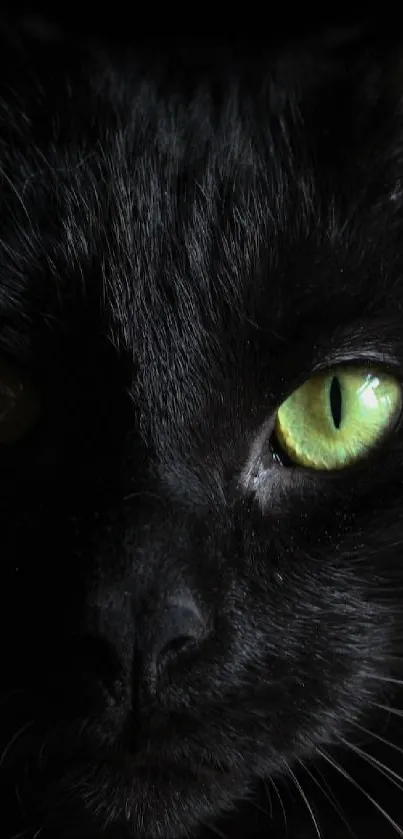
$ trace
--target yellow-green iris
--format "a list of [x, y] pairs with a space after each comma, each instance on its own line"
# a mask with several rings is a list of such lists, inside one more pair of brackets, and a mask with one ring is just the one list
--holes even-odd
[[364, 457], [368, 452], [387, 432], [396, 421], [402, 408], [402, 387], [395, 377], [378, 369], [360, 366], [344, 366], [313, 376], [287, 398], [278, 410], [275, 427], [276, 437], [282, 448], [294, 463], [310, 468], [321, 470], [341, 469]]

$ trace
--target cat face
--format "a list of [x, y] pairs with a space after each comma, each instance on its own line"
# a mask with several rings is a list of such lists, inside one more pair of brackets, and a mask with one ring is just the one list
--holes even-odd
[[[399, 388], [403, 370], [400, 160], [396, 108], [383, 92], [382, 72], [367, 86], [365, 76], [329, 72], [312, 82], [315, 57], [233, 61], [229, 56], [202, 74], [141, 52], [119, 56], [58, 45], [44, 52], [5, 50], [1, 92], [0, 341], [5, 416], [1, 442], [1, 595], [6, 643], [1, 678], [2, 784], [14, 832], [37, 825], [54, 837], [178, 837], [232, 806], [260, 778], [292, 773], [296, 761], [326, 754], [355, 724], [371, 716], [391, 674], [401, 633], [402, 449]], [[279, 437], [278, 408], [311, 377], [321, 387], [329, 370], [338, 382], [359, 370], [391, 385], [396, 398], [381, 438], [341, 468], [300, 464]], [[311, 418], [296, 412], [290, 434], [317, 453], [320, 435]]]

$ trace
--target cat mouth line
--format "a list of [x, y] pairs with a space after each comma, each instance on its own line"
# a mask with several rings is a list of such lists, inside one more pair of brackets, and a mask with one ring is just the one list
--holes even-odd
[[187, 784], [197, 783], [201, 781], [216, 782], [218, 778], [228, 778], [239, 776], [240, 772], [215, 762], [210, 763], [197, 758], [197, 763], [179, 759], [175, 760], [171, 758], [162, 759], [155, 754], [138, 753], [132, 755], [127, 752], [118, 754], [88, 753], [75, 757], [74, 765], [98, 766], [108, 770], [132, 776], [141, 781], [150, 781], [154, 782], [159, 779], [163, 781], [169, 781], [174, 778]]

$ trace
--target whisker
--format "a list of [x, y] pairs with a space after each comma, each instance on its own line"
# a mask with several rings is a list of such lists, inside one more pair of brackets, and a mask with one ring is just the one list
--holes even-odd
[[[403, 663], [403, 656], [398, 654], [389, 654], [388, 652], [387, 658], [388, 662], [392, 661], [396, 661], [400, 663]], [[379, 655], [371, 655], [371, 661], [379, 661], [385, 664], [385, 656]], [[399, 635], [399, 641], [402, 641], [402, 639]]]
[[339, 773], [366, 797], [367, 799], [395, 830], [400, 837], [403, 837], [403, 831], [399, 826], [381, 805], [339, 764], [334, 760], [323, 750], [317, 747], [317, 753]]
[[11, 837], [11, 839], [23, 839], [23, 837], [25, 837], [29, 834], [31, 838], [32, 839], [39, 839], [39, 838], [43, 832], [44, 828], [43, 824], [32, 836], [32, 826], [24, 829]]
[[371, 704], [381, 710], [385, 710], [391, 714], [399, 717], [403, 717], [403, 711], [399, 709], [394, 708], [391, 706], [384, 705], [380, 703], [372, 701]]
[[395, 750], [401, 754], [403, 754], [403, 749], [380, 735], [355, 722], [351, 721], [351, 724], [358, 729], [369, 735], [370, 737], [375, 739], [381, 742], [385, 745]]
[[372, 673], [371, 678], [377, 681], [389, 683], [398, 685], [403, 687], [403, 680], [388, 676], [374, 675]]
[[252, 799], [250, 800], [250, 804], [257, 810], [266, 816], [269, 816], [270, 820], [272, 817], [272, 804], [269, 789], [267, 788], [266, 781], [263, 780], [263, 785], [266, 793], [269, 800], [269, 805], [270, 809], [268, 810], [261, 804], [257, 801]]
[[0, 769], [4, 762], [6, 757], [10, 750], [16, 742], [28, 729], [34, 725], [35, 721], [36, 720], [32, 720], [27, 723], [18, 730], [9, 741], [3, 750], [0, 760]]
[[278, 788], [276, 784], [273, 779], [274, 778], [269, 778], [269, 782], [273, 788], [279, 801], [283, 816], [286, 834], [288, 834], [288, 826], [285, 808]]
[[25, 808], [22, 799], [18, 784], [16, 784], [15, 789], [15, 796], [17, 800], [20, 811], [24, 818], [25, 818], [26, 814]]
[[33, 223], [30, 216], [26, 205], [21, 194], [20, 194], [18, 190], [3, 168], [1, 166], [0, 171], [0, 175], [5, 181], [11, 189], [19, 202], [25, 214], [27, 219], [30, 224]]
[[269, 818], [272, 819], [273, 817], [273, 805], [269, 785], [267, 781], [264, 781], [263, 784], [264, 789], [267, 796], [268, 801], [269, 805]]
[[371, 765], [377, 768], [379, 772], [398, 788], [403, 791], [403, 778], [397, 773], [385, 764], [359, 747], [354, 744], [350, 743], [341, 737], [337, 737], [345, 746], [349, 748]]
[[40, 749], [38, 754], [37, 761], [38, 768], [42, 768], [44, 762], [45, 752], [47, 746], [49, 742], [51, 736], [51, 732], [48, 732], [46, 736], [44, 738]]
[[[355, 832], [352, 829], [343, 813], [339, 804], [333, 792], [323, 775], [317, 767], [315, 767], [317, 773], [320, 775], [322, 783], [316, 778], [315, 774], [311, 771], [301, 759], [297, 760], [303, 769], [316, 785], [335, 811], [353, 839], [357, 839]], [[325, 788], [326, 785], [327, 791]]]
[[[222, 833], [217, 827], [212, 824], [208, 822], [202, 821], [201, 823], [207, 830], [212, 832], [215, 835], [219, 837], [219, 839], [227, 839], [227, 838], [226, 834]], [[190, 839], [191, 834], [188, 834], [189, 838]]]
[[322, 839], [322, 833], [319, 826], [317, 821], [313, 810], [303, 789], [296, 776], [287, 762], [285, 762], [286, 768], [298, 791], [309, 813], [316, 831], [318, 839]]

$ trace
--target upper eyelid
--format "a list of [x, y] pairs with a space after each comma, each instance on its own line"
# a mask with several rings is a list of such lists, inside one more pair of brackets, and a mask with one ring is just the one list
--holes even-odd
[[279, 398], [275, 400], [275, 404], [272, 413], [275, 415], [282, 403], [299, 387], [312, 377], [318, 375], [327, 373], [343, 366], [368, 365], [375, 367], [380, 367], [396, 377], [403, 386], [403, 361], [399, 364], [395, 356], [382, 354], [376, 351], [370, 354], [367, 352], [363, 351], [355, 353], [344, 353], [339, 352], [337, 356], [329, 356], [306, 368], [300, 375], [290, 378], [286, 387], [282, 388]]
[[[353, 363], [370, 363], [383, 366], [395, 375], [403, 377], [403, 348], [401, 353], [396, 350], [401, 344], [401, 325], [395, 320], [381, 318], [369, 320], [353, 321], [344, 326], [330, 327], [322, 332], [317, 328], [314, 314], [311, 315], [308, 328], [305, 322], [298, 331], [298, 324], [293, 328], [292, 333], [284, 337], [280, 344], [273, 345], [276, 361], [291, 373], [287, 378], [288, 392], [292, 392], [295, 382], [302, 382], [311, 376], [336, 366]], [[306, 359], [301, 369], [301, 359]], [[303, 336], [300, 340], [299, 335]]]

